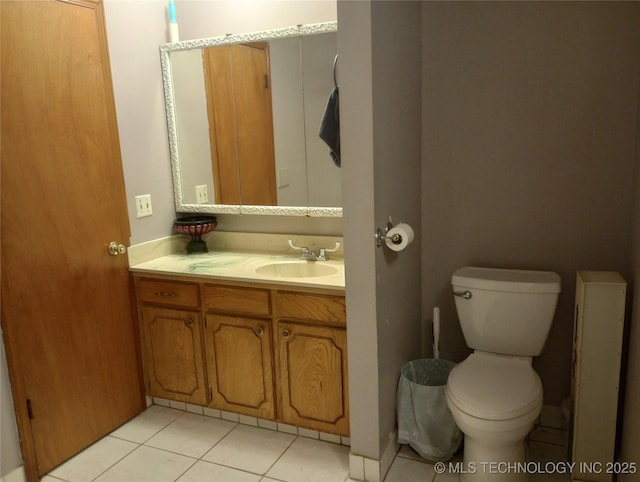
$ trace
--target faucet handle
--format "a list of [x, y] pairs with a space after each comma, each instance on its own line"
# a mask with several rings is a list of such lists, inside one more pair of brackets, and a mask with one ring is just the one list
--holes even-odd
[[292, 239], [288, 239], [288, 243], [291, 248], [294, 249], [302, 251], [308, 251], [308, 248], [306, 247], [301, 247], [294, 245]]
[[323, 251], [329, 253], [338, 251], [341, 245], [341, 243], [340, 242], [336, 242], [334, 248], [323, 248]]
[[289, 246], [293, 249], [300, 250], [301, 252], [301, 259], [307, 257], [305, 256], [309, 256], [310, 252], [308, 247], [301, 247], [294, 245], [291, 239], [289, 239], [288, 242]]

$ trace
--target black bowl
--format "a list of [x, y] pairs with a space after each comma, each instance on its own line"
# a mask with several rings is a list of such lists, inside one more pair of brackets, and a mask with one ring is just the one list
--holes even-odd
[[176, 219], [173, 224], [175, 232], [186, 235], [193, 237], [187, 246], [187, 253], [206, 252], [208, 251], [205, 241], [201, 239], [201, 236], [214, 230], [217, 225], [216, 217], [212, 216], [199, 215], [197, 216], [190, 216]]

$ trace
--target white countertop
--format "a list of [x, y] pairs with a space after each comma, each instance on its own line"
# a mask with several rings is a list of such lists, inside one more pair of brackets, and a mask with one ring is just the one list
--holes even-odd
[[[263, 254], [252, 252], [226, 251], [191, 254], [169, 254], [162, 256], [130, 266], [130, 270], [135, 273], [191, 276], [200, 278], [221, 280], [288, 285], [295, 286], [313, 287], [343, 291], [345, 286], [344, 265], [343, 259], [337, 258], [324, 261], [306, 261], [300, 260], [294, 255], [283, 255]], [[288, 277], [278, 274], [279, 267], [264, 267], [273, 264], [283, 265], [300, 264], [305, 265], [311, 262], [317, 266], [300, 266], [302, 271], [309, 269], [313, 271], [330, 271], [330, 274], [318, 273], [306, 273], [314, 276], [298, 276]]]

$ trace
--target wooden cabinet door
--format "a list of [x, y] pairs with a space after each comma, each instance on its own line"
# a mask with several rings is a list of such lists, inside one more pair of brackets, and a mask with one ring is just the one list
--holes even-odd
[[284, 422], [330, 433], [345, 435], [349, 434], [347, 370], [347, 346], [345, 329], [327, 327], [280, 321], [275, 338], [279, 362], [278, 371], [279, 376], [278, 385], [281, 390], [281, 415]]
[[207, 392], [205, 380], [202, 344], [202, 327], [199, 312], [146, 306], [142, 308], [143, 315], [142, 324], [146, 366], [149, 382], [150, 395], [201, 405], [207, 405]]
[[102, 3], [98, 0], [38, 1], [1, 0], [0, 5], [0, 34], [2, 79], [1, 100], [1, 209], [2, 325], [21, 446], [27, 477], [31, 482], [141, 412], [145, 406], [126, 255], [109, 256], [107, 247], [111, 241], [128, 245], [130, 236]]
[[274, 395], [270, 320], [265, 320], [222, 315], [207, 314], [206, 319], [207, 324], [205, 342], [209, 381], [212, 391], [212, 406], [223, 409], [267, 419], [274, 419]]

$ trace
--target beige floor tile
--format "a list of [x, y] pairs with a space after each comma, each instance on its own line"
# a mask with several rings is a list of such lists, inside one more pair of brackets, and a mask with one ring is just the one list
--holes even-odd
[[401, 457], [396, 457], [390, 469], [385, 478], [385, 482], [430, 482], [434, 480], [435, 474], [433, 465], [428, 463]]
[[261, 480], [261, 476], [222, 466], [202, 461], [198, 461], [181, 477], [176, 482], [257, 482]]
[[146, 446], [141, 446], [108, 470], [98, 478], [96, 482], [173, 482], [190, 468], [197, 460], [170, 452]]
[[297, 438], [289, 448], [270, 470], [265, 474], [269, 477], [288, 482], [344, 482], [348, 476], [349, 468], [349, 448], [344, 446], [322, 441], [305, 438]]
[[147, 441], [144, 445], [178, 453], [189, 457], [200, 458], [207, 452], [236, 426], [235, 423], [223, 420], [185, 412]]
[[71, 482], [76, 482], [91, 481], [122, 459], [131, 452], [136, 449], [139, 445], [135, 443], [113, 437], [107, 436], [92, 445], [65, 463], [50, 472], [50, 475]]
[[239, 425], [203, 457], [203, 460], [228, 466], [258, 474], [265, 474], [268, 470], [294, 441], [295, 436], [288, 434], [250, 426]]
[[129, 422], [113, 432], [109, 435], [133, 442], [142, 443], [150, 438], [169, 424], [185, 412], [157, 405], [153, 405]]

